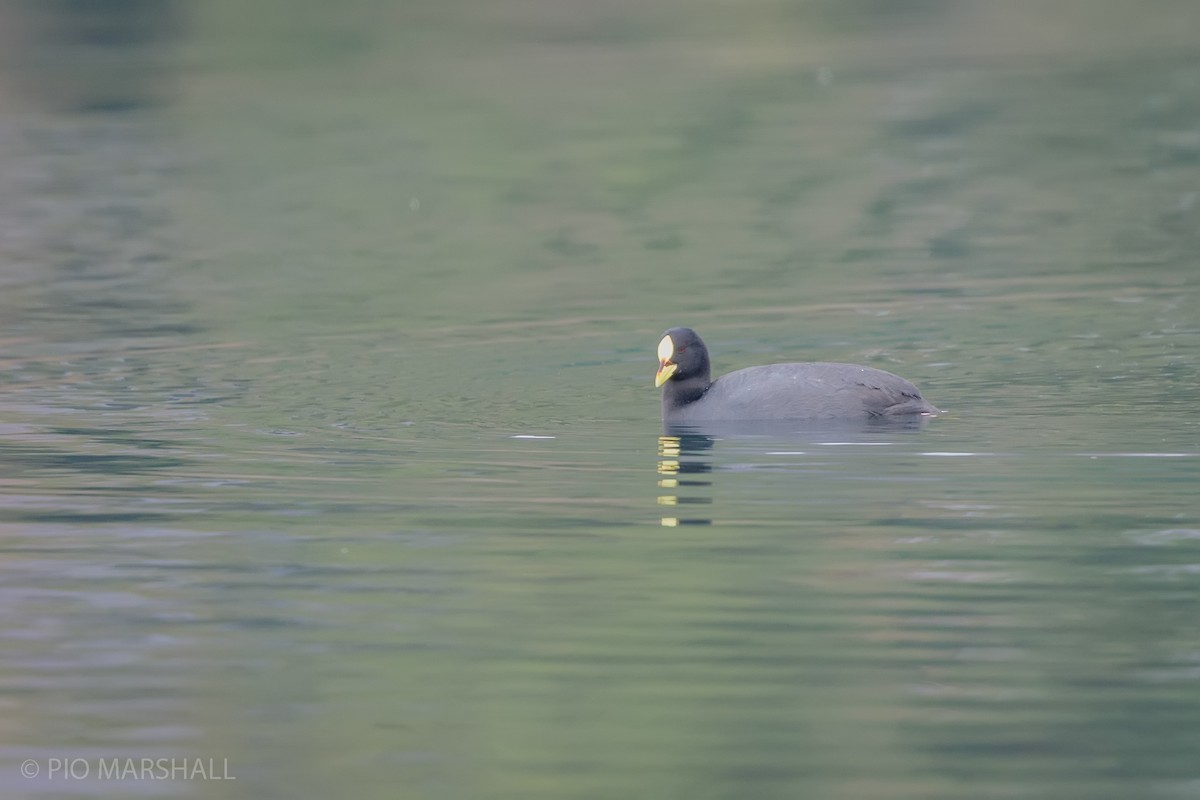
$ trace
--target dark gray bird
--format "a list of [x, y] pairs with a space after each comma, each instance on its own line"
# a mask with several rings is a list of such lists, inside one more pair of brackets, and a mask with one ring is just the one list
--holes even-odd
[[741, 369], [712, 380], [708, 348], [691, 328], [678, 327], [667, 330], [657, 346], [659, 365], [655, 380], [656, 387], [663, 387], [662, 414], [665, 423], [685, 423], [707, 421], [826, 420], [847, 420], [907, 416], [932, 416], [940, 413], [911, 382], [886, 371], [857, 365], [837, 363], [787, 363]]

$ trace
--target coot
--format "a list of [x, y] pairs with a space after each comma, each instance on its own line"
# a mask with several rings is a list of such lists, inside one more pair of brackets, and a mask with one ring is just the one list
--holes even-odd
[[908, 416], [933, 416], [941, 411], [927, 402], [914, 384], [889, 372], [864, 366], [838, 363], [789, 363], [745, 368], [711, 380], [709, 355], [705, 344], [691, 328], [678, 327], [667, 330], [657, 346], [659, 365], [654, 385], [663, 387], [662, 414], [665, 423], [683, 423], [707, 421], [842, 420]]

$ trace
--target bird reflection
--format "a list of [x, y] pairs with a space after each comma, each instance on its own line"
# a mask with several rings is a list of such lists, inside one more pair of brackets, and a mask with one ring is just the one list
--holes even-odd
[[[663, 492], [656, 498], [659, 505], [673, 511], [679, 506], [708, 505], [712, 503], [712, 483], [711, 479], [714, 439], [708, 436], [693, 434], [659, 435], [658, 440], [658, 486]], [[661, 525], [668, 527], [711, 524], [711, 517], [665, 516], [661, 516]]]
[[671, 527], [683, 525], [712, 524], [712, 509], [692, 509], [709, 512], [703, 516], [683, 516], [681, 506], [711, 506], [714, 501], [713, 481], [715, 446], [718, 441], [752, 447], [756, 451], [766, 451], [776, 446], [792, 449], [797, 446], [829, 446], [841, 444], [878, 445], [896, 441], [898, 437], [920, 434], [929, 421], [924, 417], [906, 417], [853, 420], [721, 421], [682, 425], [667, 425], [658, 439], [657, 484], [660, 490], [656, 501], [662, 508], [661, 525]]

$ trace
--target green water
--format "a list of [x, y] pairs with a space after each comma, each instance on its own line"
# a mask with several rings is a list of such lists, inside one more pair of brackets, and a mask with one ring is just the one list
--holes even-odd
[[[1171, 798], [1200, 797], [1200, 267], [1200, 10], [1191, 2], [650, 3], [205, 3], [0, 2], [0, 720], [0, 796], [290, 798]], [[717, 373], [768, 361], [829, 360], [869, 364], [909, 377], [947, 415], [919, 428], [781, 429], [756, 435], [664, 437], [652, 377], [660, 332], [690, 324], [708, 341]], [[102, 777], [102, 760], [215, 759], [221, 779]]]

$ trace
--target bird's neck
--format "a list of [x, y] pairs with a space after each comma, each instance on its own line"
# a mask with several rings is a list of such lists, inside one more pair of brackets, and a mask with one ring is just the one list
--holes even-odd
[[662, 399], [664, 412], [687, 405], [699, 399], [708, 389], [711, 383], [708, 375], [700, 375], [681, 380], [669, 380], [665, 385]]

